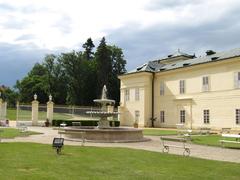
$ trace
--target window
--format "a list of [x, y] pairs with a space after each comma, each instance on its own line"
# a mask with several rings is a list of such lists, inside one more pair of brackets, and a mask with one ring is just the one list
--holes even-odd
[[204, 92], [209, 91], [210, 87], [209, 89], [209, 77], [208, 76], [204, 76], [202, 79], [202, 91]]
[[179, 82], [180, 88], [180, 94], [184, 94], [185, 92], [185, 80], [180, 80], [180, 84]]
[[135, 88], [135, 101], [139, 101], [140, 97], [139, 99], [139, 88]]
[[234, 84], [235, 88], [240, 88], [240, 72], [235, 72], [234, 77]]
[[203, 116], [204, 124], [209, 124], [209, 110], [203, 110]]
[[236, 124], [240, 124], [240, 109], [236, 109]]
[[160, 111], [160, 122], [163, 123], [165, 122], [165, 112], [164, 111]]
[[163, 96], [164, 94], [164, 82], [160, 82], [160, 95]]
[[185, 123], [185, 117], [186, 113], [185, 115], [185, 110], [180, 110], [180, 123]]
[[140, 112], [141, 111], [136, 110], [135, 113], [135, 123], [138, 123], [139, 122]]
[[126, 89], [125, 92], [125, 101], [129, 101], [130, 100], [130, 96], [129, 89]]

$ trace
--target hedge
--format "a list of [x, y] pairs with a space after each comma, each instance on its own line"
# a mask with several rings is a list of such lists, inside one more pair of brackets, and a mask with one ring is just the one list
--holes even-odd
[[[81, 126], [98, 126], [98, 124], [99, 120], [67, 120], [55, 119], [53, 120], [52, 121], [52, 126], [61, 126], [59, 125], [63, 123], [63, 122], [68, 126], [72, 126], [72, 122], [80, 122], [81, 124]], [[109, 121], [110, 126], [113, 127], [113, 126], [115, 127], [119, 127], [120, 125], [120, 121]]]

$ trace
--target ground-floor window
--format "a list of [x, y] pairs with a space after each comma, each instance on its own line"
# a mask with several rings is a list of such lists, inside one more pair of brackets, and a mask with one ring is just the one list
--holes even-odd
[[163, 123], [165, 122], [165, 112], [164, 111], [160, 111], [160, 122]]
[[185, 110], [180, 110], [180, 123], [185, 123], [185, 119], [186, 115]]
[[208, 120], [210, 119], [209, 116], [209, 110], [203, 110], [203, 119], [205, 124], [209, 124], [210, 121]]
[[240, 124], [240, 109], [236, 109], [236, 124]]

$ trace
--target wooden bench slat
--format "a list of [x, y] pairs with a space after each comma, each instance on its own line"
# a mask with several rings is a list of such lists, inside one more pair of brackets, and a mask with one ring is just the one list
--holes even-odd
[[240, 144], [240, 141], [236, 141], [224, 140], [219, 140], [220, 142], [229, 143], [233, 143]]

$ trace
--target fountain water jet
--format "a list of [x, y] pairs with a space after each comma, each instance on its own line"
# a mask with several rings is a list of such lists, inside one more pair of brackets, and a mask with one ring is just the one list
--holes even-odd
[[108, 112], [107, 107], [108, 104], [113, 105], [115, 104], [115, 101], [110, 99], [107, 99], [107, 90], [106, 85], [104, 85], [102, 90], [102, 94], [101, 99], [95, 99], [94, 102], [101, 104], [101, 111], [88, 111], [86, 112], [87, 114], [96, 115], [100, 117], [99, 123], [98, 124], [98, 128], [107, 128], [111, 127], [109, 125], [109, 120], [108, 122], [107, 117], [110, 117], [114, 115], [119, 114], [118, 112]]

